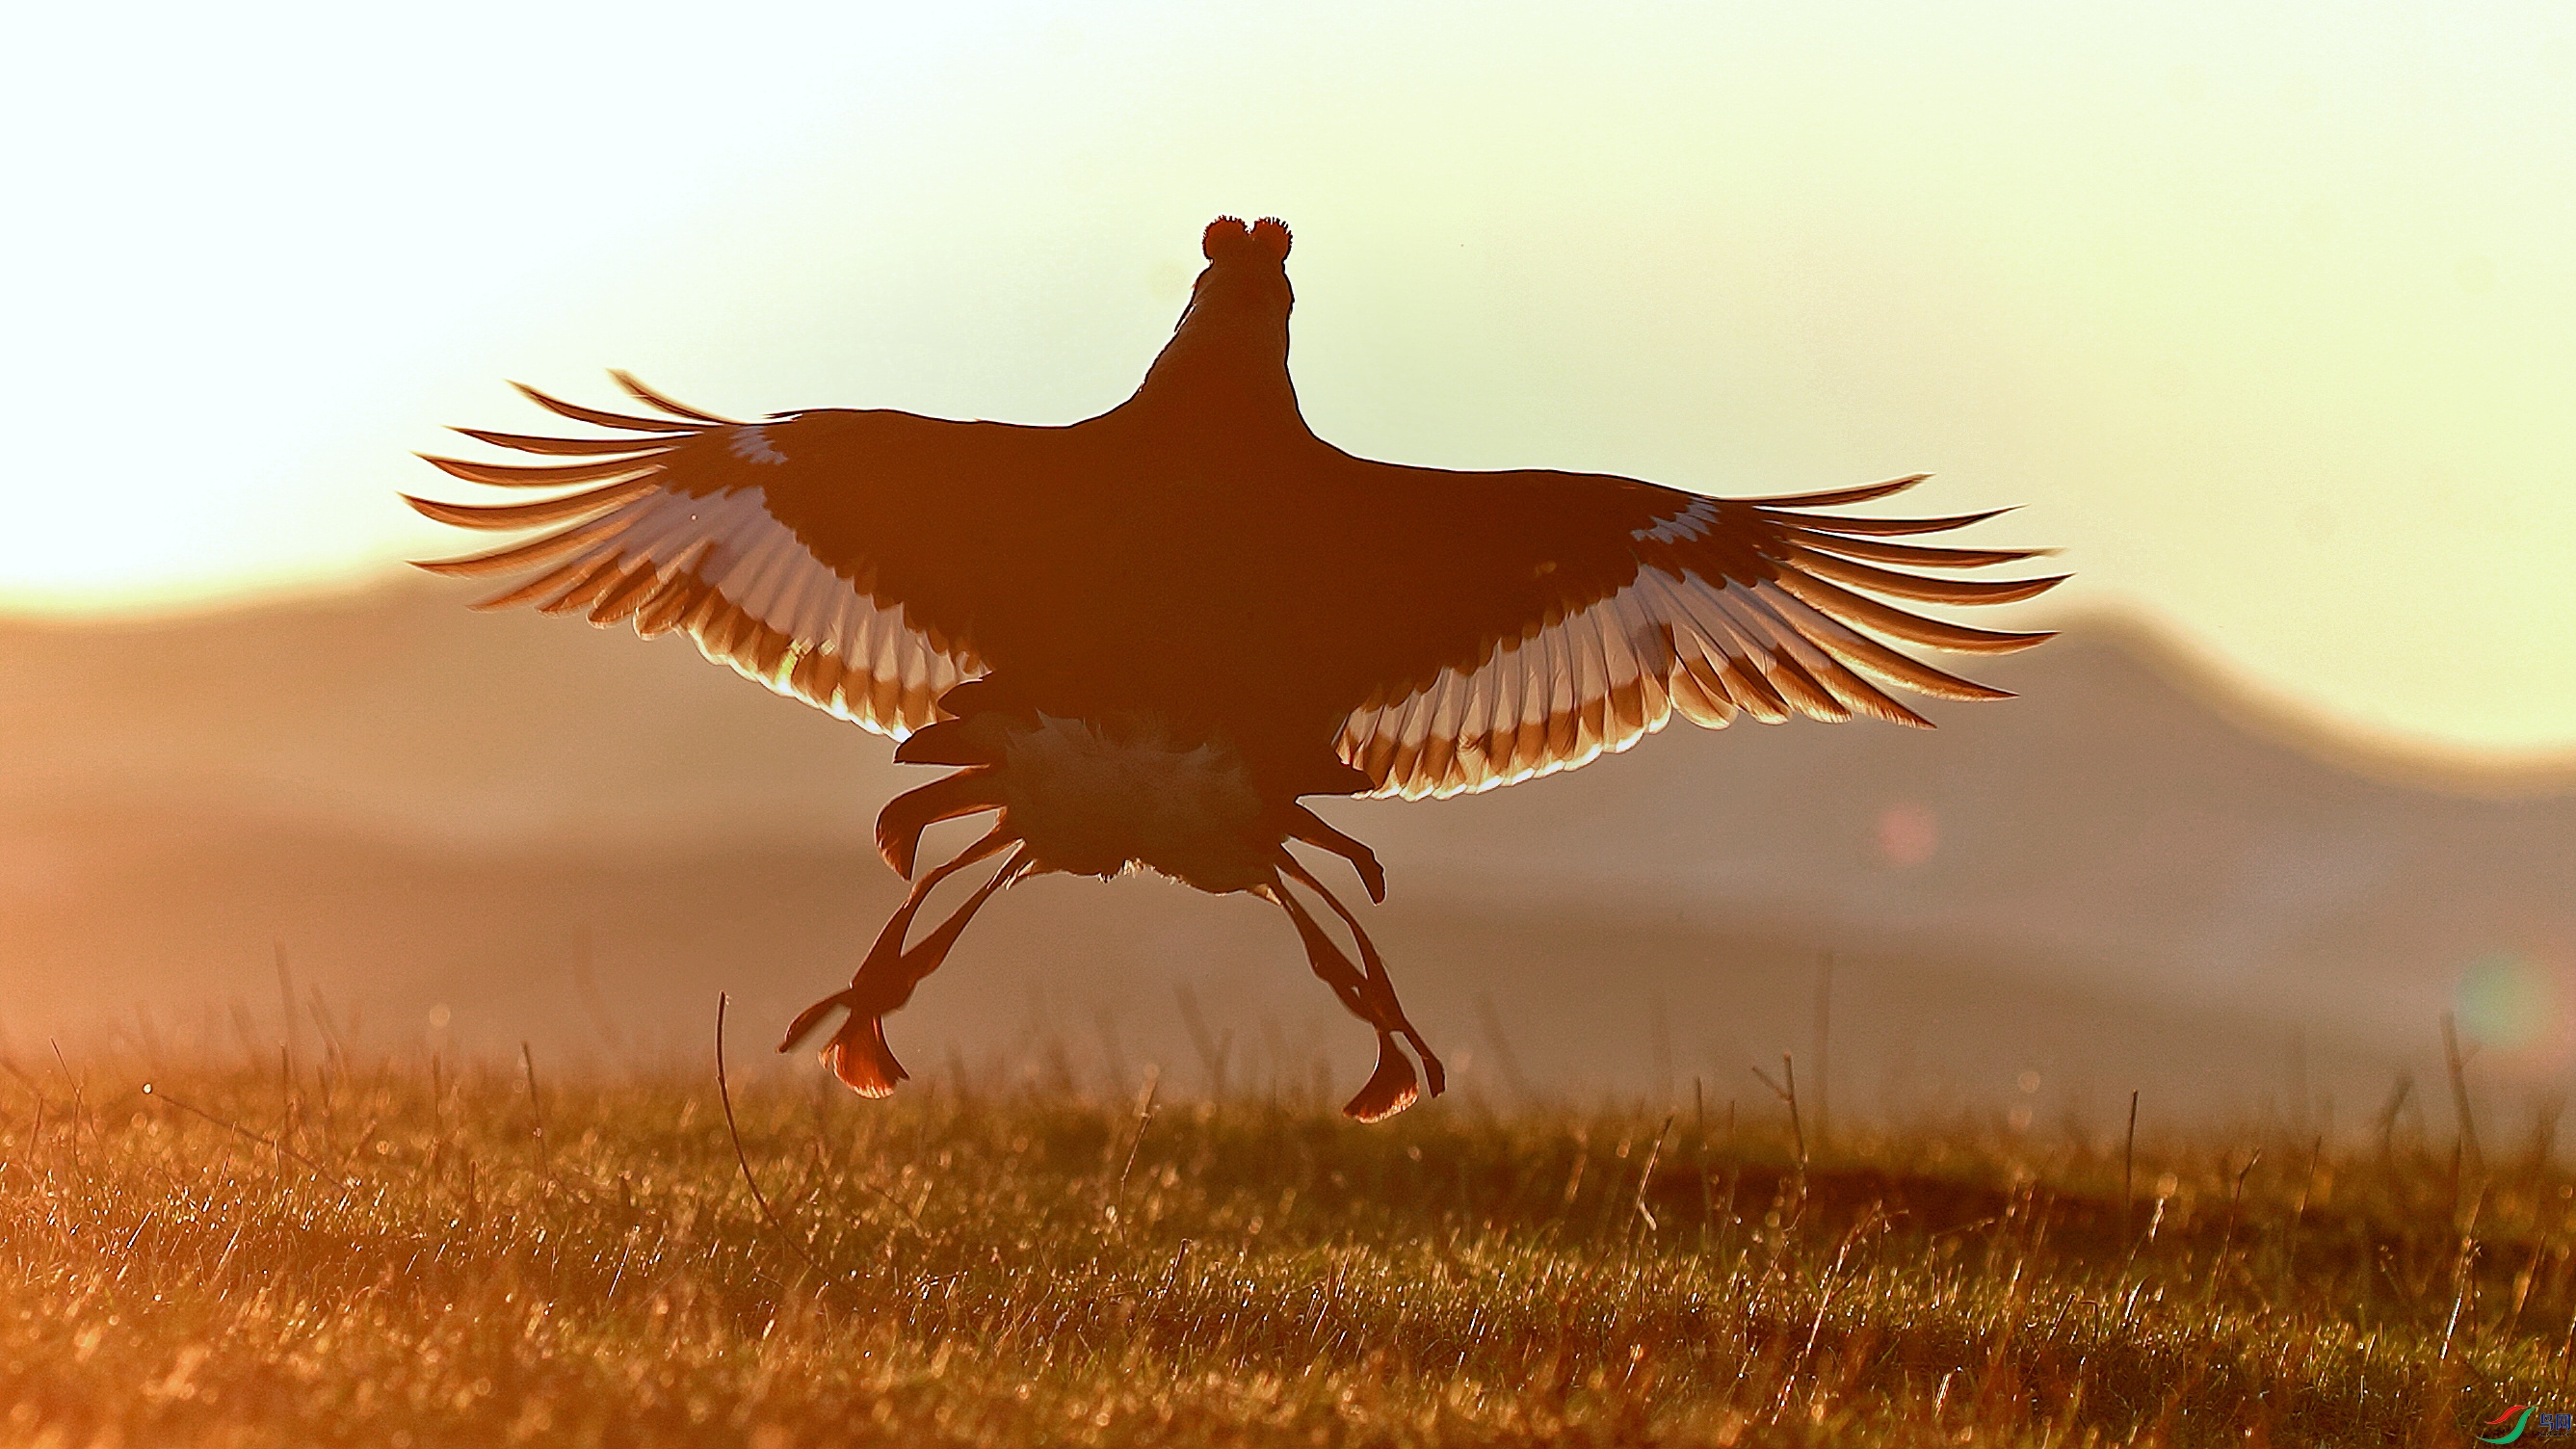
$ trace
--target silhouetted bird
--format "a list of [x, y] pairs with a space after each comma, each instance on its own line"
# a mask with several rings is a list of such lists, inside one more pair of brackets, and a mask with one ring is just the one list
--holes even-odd
[[[900, 741], [898, 761], [963, 767], [889, 802], [876, 827], [884, 858], [911, 879], [919, 836], [935, 821], [998, 810], [989, 834], [919, 877], [845, 989], [797, 1017], [782, 1052], [846, 1009], [822, 1057], [858, 1093], [885, 1096], [904, 1076], [881, 1026], [947, 954], [974, 911], [1005, 885], [1039, 871], [1108, 876], [1141, 865], [1209, 892], [1251, 892], [1287, 913], [1315, 972], [1380, 1038], [1377, 1070], [1344, 1110], [1376, 1121], [1416, 1099], [1412, 1044], [1437, 1095], [1444, 1077], [1356, 918], [1285, 847], [1293, 839], [1345, 856], [1377, 901], [1384, 876], [1372, 853], [1298, 803], [1303, 795], [1454, 796], [1576, 767], [1660, 729], [1675, 711], [1701, 725], [1861, 715], [1924, 726], [1884, 685], [1954, 700], [2002, 696], [1901, 654], [1862, 630], [1971, 654], [2013, 651], [2049, 636], [1974, 629], [1897, 609], [1870, 594], [1967, 605], [2026, 599], [2058, 581], [1937, 579], [1882, 566], [1959, 569], [2030, 558], [2032, 551], [1930, 547], [1894, 539], [1957, 528], [1992, 514], [1900, 520], [1814, 513], [1897, 494], [1920, 478], [1790, 497], [1724, 501], [1621, 477], [1542, 470], [1460, 472], [1365, 461], [1318, 439], [1302, 419], [1289, 374], [1288, 228], [1221, 217], [1203, 233], [1204, 268], [1175, 331], [1129, 401], [1070, 427], [941, 420], [886, 410], [813, 410], [740, 423], [688, 409], [618, 373], [623, 389], [663, 416], [624, 416], [521, 390], [551, 412], [626, 435], [572, 440], [460, 429], [487, 445], [584, 460], [526, 467], [429, 458], [459, 479], [513, 487], [591, 486], [544, 500], [485, 508], [411, 499], [428, 517], [469, 528], [552, 530], [492, 554], [423, 566], [451, 576], [538, 572], [485, 607], [524, 603], [654, 635], [677, 629], [748, 677]], [[914, 915], [939, 881], [1005, 851], [1008, 857], [940, 926], [908, 945]], [[1351, 931], [1356, 964], [1289, 887], [1313, 890]]]

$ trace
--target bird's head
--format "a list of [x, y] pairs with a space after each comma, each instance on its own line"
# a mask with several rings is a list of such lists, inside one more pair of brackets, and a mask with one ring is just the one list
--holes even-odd
[[1180, 327], [1217, 323], [1230, 329], [1244, 326], [1280, 332], [1283, 350], [1286, 321], [1294, 299], [1284, 266], [1292, 241], [1288, 226], [1277, 218], [1264, 218], [1249, 226], [1232, 216], [1219, 216], [1203, 232], [1202, 249], [1209, 265], [1198, 276]]
[[1240, 219], [1225, 215], [1208, 224], [1201, 240], [1208, 264], [1199, 275], [1173, 337], [1151, 370], [1139, 395], [1187, 398], [1203, 408], [1266, 415], [1302, 429], [1287, 372], [1288, 322], [1294, 299], [1284, 266], [1292, 241], [1286, 224], [1275, 218], [1264, 218], [1247, 227]]

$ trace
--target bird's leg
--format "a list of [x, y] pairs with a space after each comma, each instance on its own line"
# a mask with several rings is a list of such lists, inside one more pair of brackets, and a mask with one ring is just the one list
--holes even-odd
[[1418, 1098], [1418, 1080], [1415, 1069], [1393, 1037], [1398, 1026], [1386, 1019], [1371, 996], [1368, 979], [1329, 938], [1312, 916], [1282, 885], [1264, 884], [1252, 892], [1277, 904], [1289, 914], [1307, 951], [1311, 968], [1335, 993], [1347, 1010], [1378, 1029], [1379, 1058], [1371, 1077], [1342, 1110], [1359, 1121], [1373, 1123], [1401, 1111]]
[[[1016, 837], [999, 826], [951, 860], [925, 873], [886, 923], [852, 980], [851, 987], [811, 1005], [792, 1022], [778, 1050], [793, 1051], [836, 1008], [850, 1011], [850, 1018], [824, 1049], [823, 1059], [843, 1081], [865, 1096], [886, 1096], [907, 1074], [885, 1045], [880, 1018], [905, 1004], [918, 981], [941, 962], [964, 922], [953, 918], [919, 946], [907, 951], [903, 945], [911, 924], [926, 898], [949, 876], [1016, 843]], [[988, 881], [960, 915], [968, 914], [999, 885]], [[995, 880], [1009, 876], [1021, 862], [1016, 858]]]
[[1251, 893], [1280, 907], [1290, 916], [1307, 951], [1311, 969], [1334, 993], [1350, 1014], [1375, 1024], [1365, 997], [1366, 979], [1325, 935], [1307, 912], [1278, 884], [1264, 884], [1252, 888]]
[[976, 767], [961, 770], [896, 796], [881, 811], [875, 831], [882, 858], [904, 879], [911, 878], [921, 835], [931, 824], [1001, 807], [1004, 802], [994, 768]]
[[[862, 1016], [856, 1006], [842, 1028], [820, 1054], [823, 1062], [842, 1082], [866, 1097], [890, 1096], [896, 1082], [908, 1076], [885, 1042], [881, 1017], [891, 1006]], [[923, 941], [903, 952], [887, 972], [898, 1006], [908, 999], [915, 985], [940, 965], [975, 914], [990, 897], [1028, 872], [1028, 856], [1024, 846]]]
[[1282, 847], [1278, 852], [1278, 865], [1294, 879], [1316, 892], [1351, 930], [1367, 972], [1367, 991], [1374, 1013], [1371, 1019], [1386, 1029], [1403, 1034], [1421, 1058], [1429, 1094], [1436, 1097], [1445, 1091], [1445, 1068], [1405, 1014], [1381, 955], [1353, 913]]
[[1383, 903], [1386, 891], [1385, 873], [1371, 849], [1363, 843], [1334, 828], [1301, 804], [1291, 802], [1286, 810], [1289, 822], [1286, 832], [1290, 837], [1340, 855], [1350, 862], [1374, 902]]

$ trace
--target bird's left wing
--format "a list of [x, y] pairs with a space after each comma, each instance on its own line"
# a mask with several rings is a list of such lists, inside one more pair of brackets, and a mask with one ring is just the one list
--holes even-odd
[[1313, 608], [1337, 643], [1316, 668], [1336, 672], [1350, 708], [1337, 741], [1338, 753], [1386, 795], [1423, 798], [1479, 791], [1579, 766], [1662, 728], [1674, 713], [1715, 728], [1743, 715], [1774, 723], [1797, 713], [1831, 721], [1862, 715], [1927, 727], [1889, 688], [1958, 700], [2007, 695], [1913, 659], [1876, 636], [1965, 653], [2009, 653], [2050, 635], [1980, 629], [1918, 614], [1873, 595], [1951, 605], [2028, 599], [2061, 579], [1980, 580], [1924, 575], [2032, 558], [2036, 551], [1938, 547], [1899, 540], [1975, 524], [1993, 513], [1914, 519], [1858, 517], [1822, 511], [1884, 498], [1922, 481], [1920, 475], [1831, 493], [1721, 500], [1612, 476], [1543, 471], [1464, 473], [1349, 460], [1336, 492], [1374, 536], [1323, 544], [1333, 577]]
[[503, 465], [430, 457], [427, 461], [462, 480], [516, 488], [585, 485], [535, 502], [484, 506], [406, 499], [427, 517], [466, 528], [547, 531], [489, 554], [420, 565], [448, 576], [526, 576], [480, 608], [524, 604], [606, 625], [631, 620], [644, 636], [683, 630], [710, 657], [773, 689], [899, 739], [931, 722], [939, 694], [987, 668], [976, 646], [980, 623], [1016, 607], [993, 581], [1011, 577], [986, 555], [1015, 543], [990, 527], [1057, 430], [941, 420], [894, 412], [821, 411], [739, 424], [679, 405], [621, 373], [626, 390], [664, 415], [639, 417], [570, 404], [523, 387], [529, 398], [563, 417], [621, 431], [625, 436], [565, 439], [459, 429], [483, 443], [559, 459], [547, 465]]

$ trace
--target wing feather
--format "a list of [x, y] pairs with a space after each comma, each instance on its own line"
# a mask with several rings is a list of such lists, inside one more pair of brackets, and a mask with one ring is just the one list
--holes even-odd
[[621, 623], [634, 615], [650, 595], [664, 586], [667, 581], [649, 558], [636, 560], [628, 569], [620, 581], [600, 595], [588, 615], [589, 622], [598, 625]]
[[1545, 722], [1548, 711], [1549, 680], [1544, 667], [1544, 650], [1521, 638], [1509, 646], [1517, 671], [1509, 731], [1502, 740], [1500, 752], [1505, 762], [1504, 773], [1518, 779], [1537, 768], [1545, 753]]
[[1874, 484], [1836, 490], [1801, 494], [1754, 497], [1735, 501], [1768, 509], [1777, 506], [1826, 507], [1878, 500], [1910, 489], [1929, 479], [1930, 474], [1914, 474]]
[[1746, 590], [1731, 601], [1743, 613], [1757, 618], [1775, 644], [1845, 709], [1896, 723], [1928, 728], [1930, 723], [1845, 666], [1823, 642], [1794, 622], [1780, 606], [1784, 603], [1796, 604], [1794, 597], [1774, 590]]
[[414, 565], [434, 574], [451, 577], [481, 577], [536, 566], [632, 528], [638, 519], [613, 513], [596, 520], [479, 555], [450, 560], [422, 562]]
[[495, 610], [523, 604], [540, 604], [579, 584], [602, 569], [613, 566], [614, 556], [604, 558], [594, 553], [582, 553], [546, 572], [536, 576], [500, 594], [477, 601], [473, 607], [479, 610]]
[[1849, 719], [1849, 712], [1806, 667], [1794, 632], [1779, 628], [1760, 610], [1748, 591], [1727, 590], [1716, 597], [1755, 652], [1753, 661], [1763, 675], [1797, 711], [1832, 723]]
[[649, 560], [633, 559], [622, 554], [601, 560], [601, 567], [585, 575], [571, 588], [559, 596], [539, 606], [539, 612], [556, 615], [587, 612], [593, 604], [635, 571], [649, 567]]
[[1912, 614], [1815, 577], [1784, 570], [1778, 585], [1821, 611], [1846, 618], [1909, 641], [1964, 653], [1995, 654], [2015, 652], [2053, 637], [2053, 631], [2013, 632], [1984, 630]]
[[666, 450], [671, 444], [668, 439], [567, 439], [455, 427], [455, 432], [485, 444], [528, 453], [564, 456], [619, 454]]
[[2001, 508], [1974, 513], [1926, 519], [1895, 519], [1857, 518], [1789, 512], [1765, 508], [1764, 512], [1769, 521], [1832, 534], [1853, 535], [1913, 535], [1943, 532], [1966, 527], [1992, 519], [2013, 510]]
[[2023, 561], [2051, 553], [2044, 549], [1970, 549], [1895, 543], [1872, 539], [1853, 538], [1816, 530], [1801, 529], [1796, 538], [1808, 548], [1876, 562], [1940, 568], [1968, 568]]
[[1799, 631], [1856, 669], [1929, 697], [1960, 701], [2011, 699], [2011, 693], [1959, 677], [1901, 653], [1785, 591], [1769, 601], [1775, 611], [1792, 620]]
[[549, 487], [627, 478], [659, 470], [664, 453], [656, 452], [639, 457], [581, 464], [516, 465], [512, 464], [482, 464], [425, 454], [417, 455], [425, 462], [465, 481], [512, 487]]
[[640, 478], [562, 497], [510, 505], [457, 505], [403, 495], [406, 502], [417, 511], [434, 520], [462, 527], [487, 530], [512, 530], [540, 527], [589, 517], [657, 491], [653, 479]]
[[653, 638], [682, 627], [685, 619], [705, 596], [709, 587], [692, 573], [684, 572], [668, 581], [664, 590], [639, 610], [634, 623], [640, 637]]
[[1897, 597], [1949, 604], [2005, 603], [2031, 598], [2065, 581], [2067, 574], [2026, 580], [1972, 580], [1922, 577], [1842, 558], [1792, 543], [1784, 549], [1783, 560], [1810, 574]]

